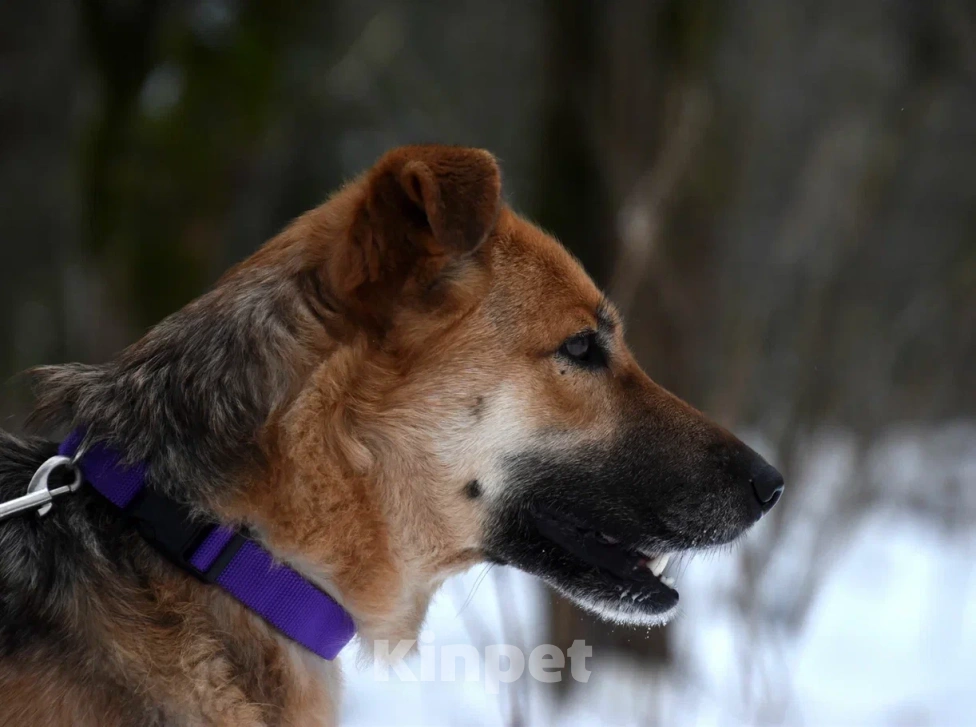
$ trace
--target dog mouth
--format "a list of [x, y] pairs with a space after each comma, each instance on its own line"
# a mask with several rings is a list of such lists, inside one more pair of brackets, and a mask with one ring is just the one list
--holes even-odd
[[617, 621], [636, 623], [661, 623], [675, 610], [679, 597], [673, 576], [665, 572], [675, 552], [648, 548], [631, 542], [621, 535], [594, 525], [581, 517], [543, 507], [530, 507], [526, 513], [540, 541], [538, 551], [541, 556], [529, 570], [584, 607]]

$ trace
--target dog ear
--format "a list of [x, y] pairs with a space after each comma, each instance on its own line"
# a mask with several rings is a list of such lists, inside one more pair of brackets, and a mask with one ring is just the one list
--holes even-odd
[[494, 225], [501, 206], [501, 180], [498, 165], [490, 153], [477, 149], [441, 146], [411, 146], [396, 149], [385, 155], [360, 181], [360, 195], [355, 199], [351, 225], [343, 241], [333, 247], [324, 272], [327, 291], [350, 313], [368, 313], [373, 317], [379, 316], [402, 295], [423, 289], [433, 283], [449, 263], [475, 250], [485, 241]]

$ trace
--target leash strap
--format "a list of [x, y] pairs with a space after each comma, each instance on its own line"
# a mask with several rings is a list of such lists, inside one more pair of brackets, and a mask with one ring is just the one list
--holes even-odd
[[[78, 464], [85, 479], [93, 488], [131, 518], [140, 534], [173, 563], [205, 582], [217, 585], [281, 632], [323, 658], [333, 660], [355, 634], [355, 626], [350, 616], [336, 601], [292, 568], [276, 562], [268, 551], [244, 533], [218, 524], [194, 519], [186, 506], [145, 488], [145, 463], [124, 466], [118, 453], [96, 443], [84, 450]], [[59, 446], [59, 455], [73, 458], [84, 438], [82, 431], [75, 431]]]

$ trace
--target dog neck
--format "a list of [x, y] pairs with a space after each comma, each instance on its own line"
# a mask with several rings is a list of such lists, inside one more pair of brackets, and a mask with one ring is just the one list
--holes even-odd
[[[341, 403], [343, 387], [355, 387], [357, 343], [340, 345], [323, 327], [321, 304], [309, 290], [307, 277], [287, 252], [304, 235], [289, 229], [265, 250], [280, 252], [273, 267], [266, 254], [259, 262], [232, 271], [210, 292], [162, 322], [110, 364], [95, 366], [74, 364], [37, 369], [39, 400], [34, 421], [68, 427], [85, 427], [93, 441], [103, 441], [132, 461], [145, 461], [147, 486], [218, 521], [250, 524], [275, 556], [291, 564], [349, 609], [364, 640], [414, 638], [442, 574], [411, 566], [418, 546], [388, 528], [388, 516], [367, 493], [373, 486], [369, 450], [354, 431]], [[316, 451], [314, 459], [293, 456], [293, 452]], [[332, 412], [333, 420], [323, 425], [322, 412]], [[321, 400], [332, 390], [335, 400]], [[471, 564], [458, 562], [456, 571]], [[322, 380], [326, 368], [331, 382]]]

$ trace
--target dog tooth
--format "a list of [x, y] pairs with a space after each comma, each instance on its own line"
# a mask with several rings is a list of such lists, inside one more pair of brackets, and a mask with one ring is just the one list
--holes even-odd
[[662, 583], [669, 587], [674, 587], [675, 583], [675, 578], [667, 576], [662, 576], [660, 579]]
[[651, 563], [651, 573], [659, 578], [664, 571], [670, 558], [670, 554], [664, 554], [654, 559]]

